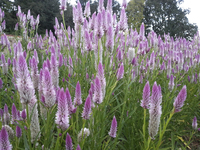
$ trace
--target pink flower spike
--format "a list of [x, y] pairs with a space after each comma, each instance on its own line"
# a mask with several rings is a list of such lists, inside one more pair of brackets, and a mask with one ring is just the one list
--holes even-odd
[[3, 150], [11, 150], [12, 148], [12, 146], [9, 141], [9, 137], [5, 127], [4, 126], [0, 132], [0, 149]]
[[117, 127], [117, 121], [114, 115], [112, 122], [110, 130], [109, 135], [114, 138], [116, 137]]
[[141, 102], [141, 106], [146, 109], [150, 108], [149, 107], [150, 99], [150, 87], [149, 82], [148, 80], [144, 87], [143, 92], [143, 98]]
[[197, 129], [197, 124], [198, 126], [197, 121], [196, 115], [193, 120], [192, 125], [193, 129], [197, 130], [195, 129]]
[[180, 108], [184, 105], [184, 101], [185, 101], [187, 96], [187, 92], [186, 85], [184, 85], [181, 91], [180, 91], [173, 104], [175, 109], [175, 112], [179, 112], [182, 110]]
[[67, 132], [66, 141], [66, 150], [73, 150], [73, 147], [72, 140], [69, 134]]
[[75, 96], [74, 100], [74, 104], [79, 106], [80, 105], [82, 104], [81, 92], [81, 88], [78, 80], [76, 87]]
[[89, 119], [90, 118], [91, 110], [91, 100], [90, 96], [88, 96], [85, 102], [85, 104], [83, 110], [82, 117], [85, 119]]

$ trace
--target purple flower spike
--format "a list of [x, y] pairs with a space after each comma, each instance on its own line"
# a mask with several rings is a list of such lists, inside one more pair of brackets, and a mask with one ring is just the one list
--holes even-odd
[[117, 127], [117, 121], [114, 115], [112, 122], [110, 130], [109, 135], [114, 138], [116, 137]]
[[3, 123], [4, 125], [8, 125], [10, 122], [10, 113], [9, 115], [7, 104], [5, 104], [4, 108], [3, 119]]
[[85, 104], [83, 110], [82, 117], [85, 119], [89, 119], [90, 118], [91, 110], [91, 100], [90, 96], [88, 96], [85, 102]]
[[101, 88], [101, 83], [98, 77], [96, 77], [95, 82], [94, 89], [93, 102], [98, 103], [96, 104], [101, 104], [103, 101], [103, 94]]
[[61, 10], [65, 11], [67, 8], [67, 0], [61, 0], [60, 9]]
[[76, 149], [77, 150], [81, 150], [80, 145], [79, 147], [79, 143]]
[[26, 118], [26, 110], [24, 110], [26, 109], [22, 110], [21, 116], [24, 121]]
[[0, 107], [0, 116], [2, 118], [0, 118], [2, 122], [3, 118], [3, 111]]
[[123, 63], [122, 63], [119, 68], [117, 74], [117, 80], [119, 80], [123, 78], [124, 74], [124, 68]]
[[127, 24], [127, 20], [126, 13], [124, 8], [123, 6], [121, 12], [120, 17], [120, 21], [118, 22], [119, 30], [125, 31], [127, 29], [128, 25]]
[[3, 87], [3, 82], [1, 78], [0, 79], [0, 89], [4, 88]]
[[127, 1], [125, 0], [123, 0], [122, 4], [122, 8], [123, 6], [126, 10], [127, 5]]
[[187, 96], [187, 92], [186, 85], [184, 85], [181, 91], [180, 91], [173, 104], [175, 109], [175, 112], [179, 112], [182, 110], [180, 108], [184, 105], [184, 101], [185, 101]]
[[63, 64], [63, 56], [60, 52], [59, 59], [59, 66], [60, 68]]
[[114, 43], [114, 34], [113, 27], [111, 24], [108, 28], [106, 35], [107, 36], [106, 41], [106, 49], [108, 49], [111, 53], [113, 51]]
[[86, 5], [84, 13], [85, 17], [89, 17], [91, 13], [90, 8], [90, 2], [89, 0], [86, 4]]
[[193, 120], [192, 125], [193, 129], [195, 129], [196, 131], [197, 127], [197, 120], [196, 115]]
[[72, 140], [69, 134], [67, 132], [66, 141], [66, 150], [73, 150], [73, 147]]
[[69, 112], [69, 114], [72, 114], [76, 112], [76, 108], [74, 108], [74, 104], [73, 106], [72, 101], [70, 93], [67, 87], [66, 92], [67, 104]]
[[20, 138], [22, 135], [22, 131], [20, 127], [18, 126], [16, 126], [16, 137]]
[[19, 119], [18, 116], [18, 111], [14, 103], [13, 102], [12, 109], [12, 122], [13, 122]]
[[148, 80], [144, 87], [143, 92], [143, 98], [141, 102], [141, 106], [146, 109], [150, 108], [149, 107], [150, 97], [150, 87], [149, 82]]
[[45, 103], [46, 107], [50, 108], [55, 104], [56, 98], [56, 93], [54, 88], [52, 82], [51, 76], [49, 71], [46, 67], [43, 72], [43, 77], [42, 81], [43, 85], [42, 84], [43, 88], [43, 91], [45, 99]]
[[112, 0], [108, 0], [107, 3], [107, 12], [108, 10], [111, 14], [112, 12]]
[[58, 126], [58, 128], [61, 128], [64, 132], [69, 126], [69, 114], [67, 104], [68, 106], [67, 102], [66, 95], [63, 88], [59, 91], [58, 100], [58, 110], [56, 114], [56, 118], [55, 122]]
[[155, 139], [154, 138], [156, 135], [157, 134], [160, 122], [160, 118], [162, 113], [161, 107], [160, 105], [162, 101], [162, 97], [161, 90], [159, 86], [158, 87], [156, 82], [155, 82], [152, 89], [152, 94], [151, 99], [149, 112], [150, 116], [149, 125], [149, 134], [151, 138], [151, 139]]
[[81, 92], [81, 88], [79, 82], [79, 80], [76, 86], [75, 96], [74, 100], [74, 104], [79, 106], [80, 105], [82, 104]]
[[174, 76], [171, 74], [169, 83], [169, 87], [168, 87], [171, 92], [174, 88]]
[[8, 134], [5, 127], [3, 127], [0, 133], [0, 149], [3, 150], [11, 150], [12, 149], [12, 145], [10, 144]]

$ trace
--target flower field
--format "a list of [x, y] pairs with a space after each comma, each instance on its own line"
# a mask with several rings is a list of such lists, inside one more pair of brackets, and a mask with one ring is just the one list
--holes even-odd
[[8, 36], [4, 33], [6, 26], [4, 13], [0, 8], [0, 66], [0, 146], [1, 150], [19, 149], [58, 150], [64, 149], [69, 150], [75, 149], [92, 150], [125, 150], [194, 149], [198, 149], [200, 144], [200, 128], [198, 124], [200, 117], [200, 38], [198, 32], [190, 41], [183, 38], [173, 39], [169, 34], [157, 35], [153, 30], [145, 37], [145, 26], [142, 22], [139, 32], [128, 28], [125, 10], [128, 4], [122, 3], [119, 19], [112, 11], [112, 0], [109, 0], [105, 9], [103, 5], [103, 0], [99, 0], [98, 12], [91, 14], [90, 5], [88, 1], [84, 11], [79, 1], [73, 9], [73, 15], [74, 29], [65, 26], [64, 13], [66, 9], [66, 0], [61, 0], [60, 11], [64, 21], [59, 23], [57, 18], [55, 18], [54, 32], [48, 30], [44, 36], [38, 35], [39, 22], [40, 14], [35, 19], [29, 10], [26, 15], [18, 5], [18, 22], [15, 27], [16, 32], [22, 33], [20, 38]]

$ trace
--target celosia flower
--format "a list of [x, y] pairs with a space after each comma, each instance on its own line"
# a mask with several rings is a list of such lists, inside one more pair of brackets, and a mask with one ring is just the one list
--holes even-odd
[[120, 17], [120, 21], [118, 23], [119, 30], [125, 31], [127, 29], [128, 25], [127, 24], [127, 20], [126, 13], [124, 7], [123, 7], [121, 11]]
[[40, 138], [40, 128], [38, 115], [37, 100], [35, 96], [36, 95], [34, 95], [31, 100], [29, 104], [28, 103], [28, 108], [29, 112], [33, 112], [31, 113], [29, 113], [29, 117], [31, 117], [30, 127], [31, 135], [31, 141], [32, 143], [36, 140]]
[[171, 92], [174, 88], [174, 77], [171, 73], [170, 80], [168, 86], [168, 87]]
[[3, 150], [11, 150], [12, 149], [12, 145], [10, 144], [8, 134], [5, 128], [6, 127], [3, 127], [0, 133], [0, 149]]
[[69, 134], [67, 132], [66, 140], [66, 144], [65, 147], [66, 145], [66, 150], [73, 150], [73, 145], [72, 140]]
[[19, 92], [20, 98], [21, 104], [22, 102], [23, 107], [25, 107], [25, 105], [29, 103], [34, 96], [35, 92], [33, 85], [33, 83], [30, 77], [29, 72], [27, 65], [26, 60], [22, 54], [21, 54], [18, 59], [17, 68], [17, 80], [16, 78], [17, 83], [17, 87]]
[[12, 123], [13, 123], [17, 120], [19, 120], [18, 115], [18, 111], [14, 103], [13, 102], [12, 109]]
[[76, 150], [81, 150], [81, 149], [78, 143]]
[[158, 87], [156, 82], [155, 82], [152, 89], [152, 94], [151, 99], [149, 112], [150, 116], [149, 123], [149, 134], [151, 138], [151, 139], [155, 139], [154, 138], [156, 135], [157, 134], [160, 122], [160, 119], [162, 112], [161, 108], [162, 96], [159, 86]]
[[16, 126], [16, 137], [20, 138], [22, 135], [22, 131], [20, 127], [18, 126]]
[[3, 52], [1, 56], [2, 65], [0, 66], [2, 66], [2, 70], [3, 74], [7, 74], [8, 72], [8, 64], [6, 62], [5, 57]]
[[117, 72], [117, 80], [119, 80], [123, 78], [124, 74], [124, 67], [123, 63], [122, 63], [119, 68]]
[[61, 0], [60, 6], [60, 10], [61, 10], [65, 11], [67, 8], [67, 0]]
[[103, 33], [102, 22], [102, 14], [100, 13], [98, 13], [96, 17], [95, 24], [95, 34], [98, 38], [99, 39], [103, 36], [104, 32]]
[[110, 51], [109, 52], [113, 53], [111, 52], [113, 52], [114, 42], [114, 32], [113, 34], [114, 30], [113, 32], [113, 27], [114, 26], [110, 25], [107, 30], [106, 35], [106, 49]]
[[83, 23], [83, 15], [81, 3], [78, 1], [77, 5], [76, 14], [76, 23], [81, 24]]
[[25, 120], [26, 118], [26, 110], [24, 110], [26, 109], [22, 110], [21, 115], [22, 119]]
[[43, 91], [45, 99], [45, 106], [49, 108], [50, 108], [55, 104], [56, 100], [56, 95], [55, 90], [53, 86], [51, 76], [48, 69], [46, 67], [43, 72], [43, 77], [42, 81], [43, 85]]
[[74, 100], [74, 104], [79, 106], [80, 105], [82, 104], [81, 91], [81, 87], [79, 83], [79, 82], [78, 80], [76, 87], [75, 96]]
[[197, 120], [196, 115], [193, 120], [192, 125], [193, 129], [195, 129], [196, 131], [197, 127]]
[[95, 82], [94, 89], [93, 102], [99, 104], [101, 104], [103, 101], [103, 94], [101, 88], [101, 83], [98, 77], [96, 77]]
[[9, 115], [7, 104], [4, 105], [3, 118], [3, 125], [7, 125], [10, 124], [10, 113]]
[[173, 111], [178, 112], [182, 110], [180, 108], [184, 105], [184, 101], [185, 101], [187, 96], [187, 92], [186, 85], [184, 85], [182, 89], [179, 93], [174, 102], [173, 105], [175, 109], [175, 110]]
[[69, 114], [72, 114], [76, 112], [76, 108], [74, 108], [74, 104], [73, 106], [72, 101], [70, 93], [67, 87], [66, 92], [67, 106], [68, 106]]
[[8, 125], [4, 125], [3, 128], [4, 126], [7, 132], [9, 137], [9, 139], [13, 139], [14, 137], [14, 132], [12, 128]]
[[60, 53], [59, 56], [59, 66], [60, 68], [63, 64], [63, 54]]
[[122, 5], [122, 7], [126, 9], [127, 5], [127, 1], [125, 0], [123, 0]]
[[59, 83], [59, 77], [58, 64], [56, 56], [52, 54], [51, 57], [51, 69], [50, 74], [51, 72], [52, 83], [55, 88], [57, 88]]
[[83, 139], [88, 137], [90, 134], [90, 133], [89, 129], [85, 128], [84, 129], [82, 128], [78, 135], [78, 142], [82, 142], [80, 141], [83, 140]]
[[67, 105], [68, 106], [66, 97], [66, 93], [65, 93], [63, 88], [61, 88], [61, 89], [58, 96], [58, 107], [57, 107], [58, 109], [56, 114], [56, 118], [55, 123], [59, 126], [57, 127], [62, 129], [62, 131], [65, 131], [69, 126], [69, 114], [68, 109]]
[[34, 56], [31, 60], [30, 58], [30, 62], [31, 74], [32, 79], [34, 88], [37, 89], [38, 89], [39, 78], [38, 69], [38, 64], [36, 59], [35, 58]]
[[107, 9], [106, 7], [107, 11], [109, 11], [111, 14], [112, 12], [112, 0], [108, 0], [107, 3]]
[[98, 74], [97, 75], [101, 83], [101, 87], [103, 95], [103, 97], [105, 97], [106, 87], [106, 80], [104, 74], [104, 70], [102, 65], [100, 61], [98, 67]]
[[102, 12], [102, 11], [104, 8], [103, 4], [104, 0], [99, 0], [98, 11], [98, 12]]
[[110, 130], [109, 135], [114, 138], [116, 137], [117, 127], [117, 121], [114, 115], [112, 122]]
[[90, 10], [90, 2], [89, 0], [86, 4], [85, 10], [84, 13], [85, 17], [89, 17], [91, 13]]
[[130, 47], [128, 50], [128, 57], [129, 63], [131, 63], [133, 59], [134, 57], [135, 59], [135, 49]]
[[140, 29], [139, 37], [141, 41], [142, 40], [143, 40], [145, 36], [145, 32], [144, 23], [142, 23]]
[[82, 117], [85, 119], [89, 119], [90, 118], [91, 110], [91, 99], [89, 95], [86, 99], [85, 104], [83, 110]]
[[146, 109], [150, 108], [149, 107], [150, 99], [150, 87], [149, 82], [148, 80], [144, 87], [143, 92], [143, 98], [141, 102], [141, 106]]

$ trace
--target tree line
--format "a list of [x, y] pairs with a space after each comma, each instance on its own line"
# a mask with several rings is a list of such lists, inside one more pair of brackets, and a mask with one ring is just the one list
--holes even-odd
[[[197, 24], [190, 24], [186, 15], [190, 12], [188, 9], [183, 9], [179, 6], [182, 2], [183, 4], [183, 0], [130, 0], [126, 9], [126, 13], [127, 15], [129, 28], [137, 29], [138, 33], [142, 22], [144, 22], [146, 31], [146, 36], [153, 29], [157, 34], [161, 35], [168, 33], [175, 38], [182, 37], [187, 38], [191, 38], [198, 30]], [[31, 9], [31, 14], [36, 18], [39, 13], [40, 15], [40, 21], [38, 33], [40, 34], [44, 34], [46, 29], [54, 31], [55, 17], [57, 17], [58, 21], [62, 21], [62, 17], [61, 17], [59, 8], [60, 2], [59, 0], [16, 0], [12, 1], [8, 0], [1, 0], [0, 4], [0, 8], [5, 12], [6, 28], [5, 32], [12, 34], [14, 31], [15, 24], [17, 23], [17, 19], [16, 15], [17, 11], [17, 5], [21, 6], [22, 11], [27, 14], [28, 10]], [[74, 27], [73, 18], [73, 6], [69, 3], [67, 3], [67, 9], [64, 13], [66, 26]], [[112, 0], [113, 9], [113, 13], [115, 13], [119, 17], [121, 7], [118, 1]], [[91, 14], [98, 10], [98, 0], [94, 1], [90, 0]], [[82, 6], [83, 10], [84, 10], [87, 0], [79, 0]], [[104, 6], [106, 9], [107, 0], [104, 0]]]

